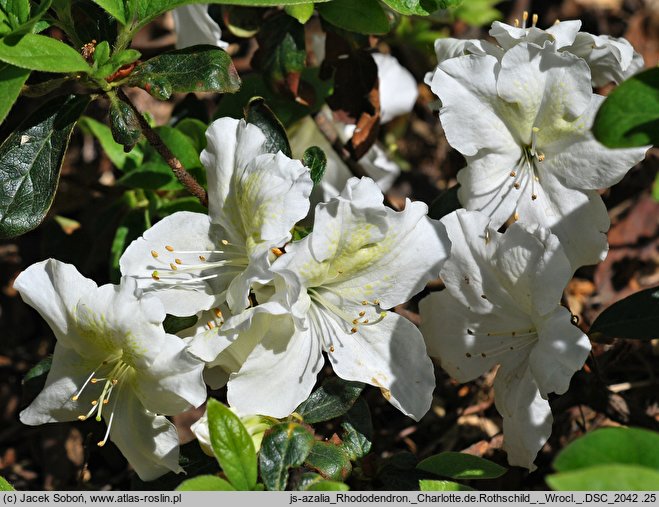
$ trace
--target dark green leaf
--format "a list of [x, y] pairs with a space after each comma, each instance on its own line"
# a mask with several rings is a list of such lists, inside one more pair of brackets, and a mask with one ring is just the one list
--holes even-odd
[[209, 398], [207, 405], [208, 421], [212, 448], [227, 478], [236, 490], [247, 491], [254, 489], [257, 481], [257, 459], [253, 441], [239, 417], [228, 408], [213, 398]]
[[10, 35], [0, 39], [0, 60], [18, 67], [40, 71], [65, 73], [74, 72], [90, 72], [91, 68], [78, 52], [70, 46], [53, 38], [36, 34], [27, 33], [22, 35]]
[[23, 379], [24, 383], [32, 380], [43, 375], [45, 375], [49, 372], [52, 365], [52, 356], [47, 356], [29, 370]]
[[316, 6], [322, 18], [331, 24], [345, 30], [365, 34], [386, 34], [390, 29], [390, 24], [386, 14], [377, 0], [333, 0], [333, 1]]
[[316, 441], [313, 446], [305, 461], [306, 466], [317, 471], [326, 479], [338, 481], [345, 481], [350, 475], [352, 468], [349, 456], [345, 453], [341, 447], [329, 442]]
[[15, 490], [8, 481], [1, 476], [0, 477], [0, 491], [15, 491]]
[[368, 404], [365, 399], [360, 397], [356, 401], [345, 416], [345, 421], [354, 427], [355, 430], [360, 433], [369, 440], [373, 440], [373, 425], [370, 410]]
[[441, 193], [431, 204], [429, 208], [428, 215], [431, 218], [438, 220], [450, 213], [458, 209], [463, 208], [458, 198], [458, 191], [461, 185], [457, 184]]
[[654, 287], [636, 293], [610, 306], [600, 314], [590, 328], [589, 334], [593, 335], [599, 333], [611, 337], [648, 340], [659, 337], [659, 287]]
[[235, 491], [235, 488], [227, 481], [219, 477], [212, 475], [202, 475], [183, 481], [176, 489], [176, 491]]
[[4, 63], [0, 63], [0, 123], [2, 123], [19, 95], [23, 85], [31, 73], [30, 69], [25, 69]]
[[410, 15], [418, 15], [425, 16], [431, 14], [440, 8], [444, 8], [447, 2], [443, 2], [440, 0], [383, 0], [385, 4], [401, 14]]
[[281, 491], [285, 489], [288, 479], [289, 468], [301, 466], [314, 445], [314, 435], [310, 428], [293, 422], [278, 423], [266, 432], [261, 445], [259, 460], [261, 476], [265, 485], [266, 489]]
[[602, 465], [596, 464], [594, 466], [547, 476], [546, 481], [552, 489], [568, 491], [656, 491], [659, 483], [659, 471], [649, 469], [641, 466], [621, 464]]
[[417, 459], [414, 455], [408, 452], [400, 452], [382, 461], [377, 472], [377, 476], [378, 482], [382, 484], [386, 490], [414, 490], [418, 489], [419, 480], [422, 478], [422, 474], [416, 469]]
[[111, 101], [109, 114], [110, 120], [110, 126], [113, 138], [116, 142], [122, 145], [125, 152], [130, 152], [142, 135], [142, 131], [138, 119], [137, 114], [133, 108], [125, 102], [116, 99]]
[[191, 197], [182, 197], [170, 201], [168, 200], [164, 201], [158, 208], [159, 215], [163, 217], [180, 211], [188, 211], [200, 213], [206, 213], [209, 211], [199, 202], [198, 198], [190, 196]]
[[296, 412], [302, 416], [305, 422], [312, 424], [336, 418], [344, 414], [352, 407], [364, 388], [364, 384], [357, 382], [345, 381], [337, 377], [326, 380], [322, 386], [312, 393], [309, 398], [297, 407]]
[[327, 162], [327, 158], [323, 150], [315, 145], [305, 150], [302, 161], [304, 165], [310, 169], [311, 178], [314, 184], [315, 185], [319, 184], [322, 179], [326, 169]]
[[48, 374], [52, 365], [52, 354], [43, 359], [29, 370], [23, 379], [22, 385], [23, 389], [23, 399], [27, 401], [33, 400], [44, 388]]
[[650, 144], [659, 145], [659, 68], [654, 68], [640, 73], [633, 76], [621, 84], [609, 95], [601, 106], [596, 116], [592, 129], [595, 136], [601, 143], [610, 148], [619, 148], [641, 146]]
[[310, 19], [313, 14], [314, 10], [314, 5], [313, 1], [308, 3], [303, 3], [296, 5], [291, 5], [285, 6], [285, 12], [290, 16], [296, 19], [299, 23], [304, 24]]
[[96, 3], [115, 18], [123, 25], [127, 24], [126, 12], [124, 0], [92, 0]]
[[128, 85], [141, 87], [159, 100], [166, 100], [175, 92], [207, 92], [230, 93], [236, 92], [240, 86], [240, 79], [229, 55], [218, 47], [207, 45], [198, 45], [161, 54], [136, 66], [127, 80]]
[[490, 479], [499, 477], [505, 473], [507, 469], [495, 463], [480, 457], [458, 452], [443, 452], [425, 459], [418, 464], [417, 469], [438, 475], [455, 479]]
[[0, 147], [0, 237], [6, 238], [25, 233], [39, 225], [50, 207], [58, 184], [60, 169], [73, 127], [89, 102], [89, 97], [71, 97], [63, 102], [60, 97], [46, 104], [32, 115], [14, 132], [8, 137]]
[[452, 481], [436, 480], [420, 480], [419, 483], [420, 491], [474, 491], [474, 489], [470, 487]]
[[156, 161], [144, 162], [136, 168], [125, 174], [117, 180], [117, 184], [123, 185], [130, 188], [149, 190], [178, 190], [184, 187], [178, 181], [168, 165], [163, 162]]
[[195, 315], [184, 317], [180, 317], [168, 314], [163, 322], [163, 326], [166, 333], [175, 334], [196, 324], [198, 317]]
[[255, 125], [261, 129], [266, 137], [266, 148], [268, 152], [273, 153], [280, 151], [288, 157], [292, 157], [291, 150], [286, 131], [282, 124], [266, 104], [262, 97], [255, 97], [250, 100], [245, 110], [245, 118], [247, 122]]
[[206, 148], [207, 141], [205, 133], [208, 128], [207, 124], [197, 119], [191, 118], [184, 118], [174, 126], [176, 129], [184, 134], [191, 140], [196, 151], [199, 153]]
[[343, 432], [341, 437], [342, 441], [341, 447], [350, 459], [354, 461], [367, 455], [370, 451], [372, 444], [366, 436], [355, 429], [350, 423], [344, 422], [342, 424]]

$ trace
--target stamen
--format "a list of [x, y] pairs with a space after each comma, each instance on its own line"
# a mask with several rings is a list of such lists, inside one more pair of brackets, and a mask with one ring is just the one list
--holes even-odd
[[522, 21], [523, 19], [522, 28], [524, 28], [525, 30], [527, 22], [529, 14], [528, 11], [525, 11], [523, 12]]
[[157, 251], [153, 250], [151, 250], [151, 254], [153, 258], [158, 258], [159, 255]]
[[509, 175], [511, 176], [509, 177], [515, 177], [516, 175], [516, 171], [511, 171]]
[[532, 19], [532, 26], [535, 27], [537, 23], [538, 19], [538, 14], [533, 14]]
[[513, 216], [513, 220], [515, 221], [518, 221], [520, 217], [519, 213], [516, 210]]
[[169, 265], [172, 270], [178, 270], [178, 268], [176, 264], [172, 263], [169, 264]]
[[156, 271], [154, 270], [151, 275], [151, 276], [155, 281], [159, 281], [160, 279], [158, 271]]
[[220, 309], [219, 308], [215, 308], [214, 311], [215, 316], [218, 318], [222, 318], [222, 313]]
[[277, 257], [279, 257], [283, 255], [284, 253], [280, 248], [274, 247], [276, 248], [271, 248], [271, 252]]
[[171, 245], [166, 245], [165, 248], [167, 251], [172, 252], [174, 251], [174, 247], [170, 246]]
[[179, 265], [183, 264], [182, 263], [182, 260], [178, 258], [175, 258], [175, 263]]
[[208, 326], [209, 330], [212, 330], [215, 326], [214, 322], [210, 321], [207, 322], [207, 328]]
[[206, 261], [206, 257], [202, 256], [204, 255], [199, 255], [199, 260], [203, 262], [204, 261]]
[[520, 184], [519, 182], [515, 182], [513, 185], [513, 186], [515, 189], [519, 189], [520, 188]]

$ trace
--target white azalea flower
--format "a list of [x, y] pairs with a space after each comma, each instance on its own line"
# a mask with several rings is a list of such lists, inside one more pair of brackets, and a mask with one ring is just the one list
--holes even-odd
[[222, 32], [219, 26], [211, 17], [208, 12], [208, 5], [204, 4], [191, 4], [178, 7], [172, 11], [177, 37], [176, 47], [180, 49], [196, 45], [206, 44], [217, 46], [224, 49], [229, 44], [221, 40]]
[[384, 206], [382, 193], [372, 180], [352, 178], [339, 198], [317, 206], [313, 233], [300, 241], [287, 245], [285, 253], [271, 267], [281, 278], [275, 278], [275, 285], [285, 282], [285, 303], [278, 302], [276, 293], [272, 300], [225, 322], [225, 331], [233, 329], [239, 333], [235, 344], [243, 340], [251, 350], [239, 369], [231, 374], [228, 384], [228, 402], [241, 414], [258, 413], [278, 417], [286, 416], [309, 395], [323, 362], [322, 351], [326, 352], [336, 374], [343, 379], [363, 382], [379, 387], [387, 400], [404, 413], [418, 419], [429, 409], [434, 385], [433, 367], [427, 355], [421, 334], [412, 323], [395, 313], [384, 310], [406, 301], [422, 289], [427, 281], [436, 276], [450, 246], [441, 225], [426, 217], [426, 204], [408, 202], [405, 211], [396, 212]]
[[416, 80], [412, 74], [404, 67], [399, 62], [394, 56], [388, 54], [376, 53], [372, 54], [378, 69], [379, 89], [381, 113], [381, 123], [387, 123], [396, 117], [411, 112], [418, 96], [418, 89]]
[[233, 311], [239, 311], [249, 306], [250, 287], [256, 283], [265, 284], [271, 280], [270, 263], [275, 257], [272, 253], [291, 239], [290, 229], [307, 214], [312, 183], [308, 170], [299, 161], [290, 159], [281, 153], [266, 153], [265, 136], [258, 127], [230, 118], [222, 118], [212, 123], [206, 134], [208, 145], [201, 155], [201, 160], [207, 170], [209, 205], [209, 215], [186, 212], [175, 213], [157, 223], [129, 246], [120, 261], [122, 274], [137, 278], [139, 287], [148, 292], [156, 292], [170, 314], [184, 316], [221, 305], [225, 300]]
[[610, 224], [603, 202], [595, 190], [613, 185], [635, 164], [643, 159], [646, 148], [610, 150], [596, 141], [589, 130], [603, 97], [592, 93], [589, 69], [585, 61], [569, 53], [557, 52], [549, 41], [542, 47], [522, 42], [508, 50], [500, 60], [490, 54], [462, 56], [450, 59], [439, 65], [432, 79], [432, 88], [442, 102], [440, 118], [449, 143], [464, 155], [469, 165], [458, 173], [460, 202], [468, 209], [482, 211], [490, 216], [496, 229], [512, 216], [520, 222], [538, 224], [549, 228], [559, 237], [574, 268], [604, 259], [607, 247], [605, 232]]
[[504, 432], [504, 446], [511, 464], [533, 469], [535, 456], [551, 433], [552, 417], [547, 397], [549, 393], [565, 393], [574, 372], [581, 368], [590, 350], [589, 339], [572, 323], [569, 310], [559, 305], [563, 290], [572, 275], [572, 268], [561, 248], [559, 240], [546, 229], [536, 226], [526, 228], [516, 223], [503, 234], [498, 234], [485, 214], [459, 210], [442, 219], [452, 244], [451, 255], [442, 268], [441, 275], [447, 290], [432, 294], [420, 302], [421, 327], [431, 356], [439, 359], [443, 368], [461, 383], [472, 380], [499, 364], [494, 385], [496, 407], [503, 416]]
[[206, 389], [201, 376], [203, 364], [188, 354], [183, 343], [178, 337], [166, 334], [162, 326], [165, 313], [161, 303], [154, 297], [138, 299], [134, 296], [135, 282], [125, 278], [121, 286], [106, 285], [99, 287], [92, 281], [83, 277], [73, 266], [50, 259], [33, 265], [19, 275], [14, 284], [24, 300], [38, 311], [48, 323], [57, 339], [53, 360], [43, 391], [20, 415], [21, 422], [32, 425], [94, 417], [107, 420], [106, 436], [97, 444], [102, 447], [109, 438], [114, 442], [143, 480], [152, 480], [169, 471], [181, 472], [178, 462], [178, 438], [175, 426], [162, 415], [176, 415], [192, 406], [200, 406], [206, 400]]

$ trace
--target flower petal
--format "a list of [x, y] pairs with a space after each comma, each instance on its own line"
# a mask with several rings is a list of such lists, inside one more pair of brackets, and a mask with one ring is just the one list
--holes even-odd
[[416, 101], [418, 95], [417, 84], [415, 79], [411, 73], [400, 64], [396, 58], [388, 54], [374, 53], [373, 56], [378, 69], [380, 101], [381, 109], [381, 123], [386, 123], [398, 116], [409, 113], [412, 109]]
[[226, 48], [229, 44], [221, 40], [222, 32], [218, 24], [212, 19], [208, 13], [208, 5], [202, 4], [195, 4], [191, 5], [186, 5], [172, 10], [172, 14], [174, 21], [177, 37], [176, 48], [184, 48], [196, 45], [205, 44], [215, 45], [221, 48]]

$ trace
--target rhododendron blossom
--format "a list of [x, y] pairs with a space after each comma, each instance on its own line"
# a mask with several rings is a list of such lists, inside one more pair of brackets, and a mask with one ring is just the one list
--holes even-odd
[[214, 45], [225, 49], [229, 44], [221, 40], [222, 34], [221, 28], [211, 17], [208, 12], [208, 4], [191, 4], [179, 7], [171, 11], [174, 21], [177, 38], [176, 45], [177, 48], [186, 48], [191, 46], [203, 44]]

